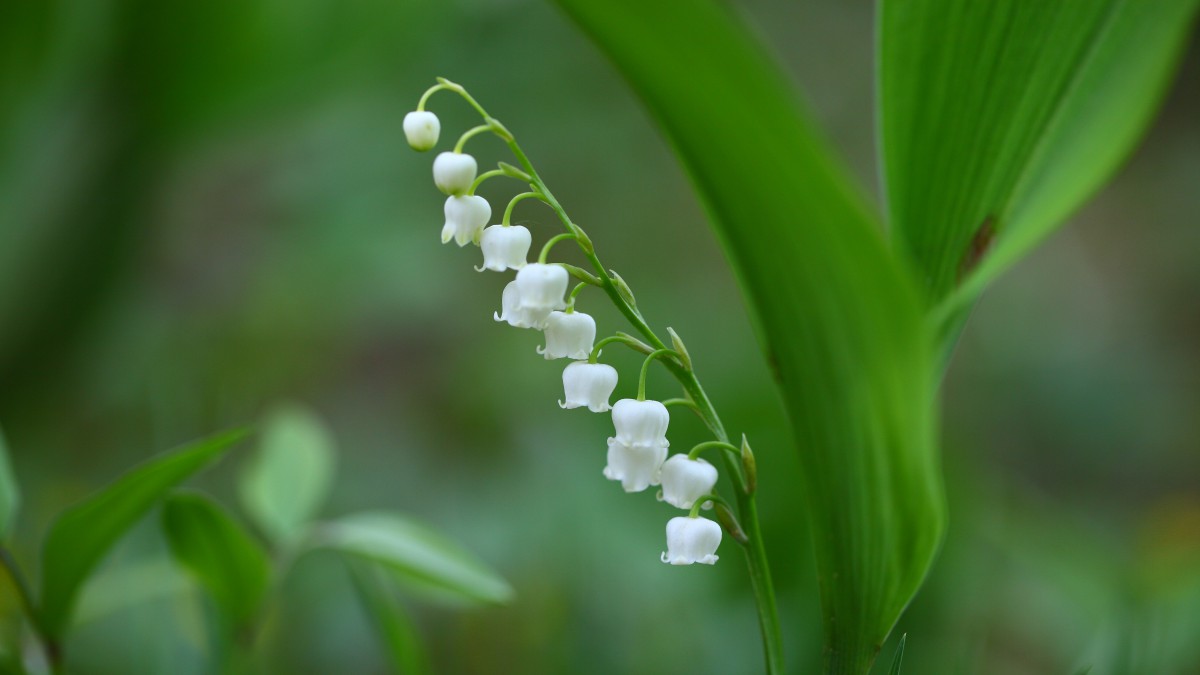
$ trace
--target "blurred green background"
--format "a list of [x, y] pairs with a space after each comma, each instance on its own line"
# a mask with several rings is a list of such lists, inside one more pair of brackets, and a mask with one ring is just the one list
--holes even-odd
[[[608, 416], [558, 410], [561, 365], [535, 356], [538, 335], [492, 322], [506, 277], [472, 272], [479, 251], [439, 245], [442, 198], [431, 183], [430, 156], [408, 150], [399, 121], [437, 74], [461, 82], [514, 132], [574, 219], [587, 228], [604, 259], [631, 284], [654, 327], [678, 329], [730, 431], [751, 437], [760, 467], [760, 509], [781, 602], [789, 662], [798, 673], [818, 662], [820, 640], [814, 574], [786, 424], [735, 283], [684, 175], [641, 107], [592, 45], [551, 5], [538, 1], [218, 0], [199, 2], [9, 0], [0, 4], [0, 418], [26, 498], [15, 540], [19, 558], [32, 564], [52, 514], [152, 453], [218, 429], [247, 423], [281, 400], [301, 400], [319, 411], [335, 433], [342, 456], [329, 517], [362, 509], [395, 508], [423, 518], [499, 569], [518, 591], [508, 608], [466, 609], [410, 598], [437, 673], [754, 673], [762, 669], [757, 629], [740, 552], [727, 541], [716, 568], [669, 568], [658, 561], [670, 508], [646, 494], [630, 497], [602, 478]], [[896, 631], [909, 633], [906, 673], [1065, 673], [1092, 663], [1094, 673], [1200, 673], [1200, 166], [1200, 50], [1193, 46], [1158, 122], [1110, 188], [992, 290], [975, 311], [944, 384], [943, 440], [951, 516], [950, 534], [926, 584]], [[874, 187], [872, 2], [739, 2], [792, 75], [859, 177]], [[168, 564], [155, 522], [124, 540], [105, 564], [126, 607], [81, 622], [69, 646], [72, 670], [81, 673], [204, 673], [203, 596], [194, 588], [146, 594], [150, 571]], [[301, 560], [286, 586], [278, 623], [264, 642], [272, 673], [384, 672], [385, 661], [340, 564], [319, 554]], [[476, 121], [462, 102], [442, 93], [430, 105], [443, 121], [443, 145]], [[241, 450], [197, 482], [230, 504]], [[558, 230], [549, 211], [527, 201], [515, 212], [539, 242]], [[599, 294], [583, 294], [579, 308], [596, 316], [602, 333], [627, 328]], [[704, 436], [698, 421], [676, 415], [671, 443], [685, 449]], [[638, 357], [609, 349], [624, 378], [617, 395], [631, 395]], [[469, 147], [485, 166], [507, 158], [499, 141], [481, 137]], [[480, 190], [499, 212], [513, 187], [497, 179]], [[676, 395], [664, 372], [652, 373], [651, 396]], [[0, 584], [0, 610], [13, 610], [10, 587]]]

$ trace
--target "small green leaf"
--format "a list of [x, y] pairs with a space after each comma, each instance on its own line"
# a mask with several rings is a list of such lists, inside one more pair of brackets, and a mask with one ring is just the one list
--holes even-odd
[[239, 495], [246, 511], [260, 528], [273, 540], [285, 545], [295, 542], [326, 500], [333, 474], [335, 453], [332, 436], [318, 417], [308, 409], [294, 404], [278, 407], [265, 421], [258, 450], [240, 477]]
[[685, 345], [682, 340], [673, 328], [668, 327], [667, 330], [671, 339], [674, 350], [679, 353], [684, 368], [691, 371], [693, 367], [690, 355]]
[[428, 660], [416, 627], [396, 599], [394, 590], [380, 567], [367, 561], [347, 559], [346, 562], [359, 599], [372, 622], [385, 648], [388, 659], [395, 672], [404, 675], [419, 675], [430, 672]]
[[467, 552], [438, 533], [399, 514], [380, 512], [370, 512], [353, 515], [321, 526], [315, 538], [316, 544], [380, 563], [403, 579], [425, 584], [473, 601], [498, 604], [508, 602], [514, 594], [509, 584]]
[[903, 634], [900, 639], [893, 660], [892, 664], [889, 670], [889, 675], [900, 675], [902, 661], [905, 649], [907, 635]]
[[218, 458], [247, 434], [245, 430], [235, 430], [214, 436], [165, 453], [135, 468], [101, 491], [63, 513], [53, 525], [45, 542], [42, 559], [41, 621], [45, 632], [54, 637], [61, 637], [69, 625], [78, 592], [95, 566], [119, 537], [133, 525], [171, 489]]
[[224, 508], [210, 498], [198, 493], [177, 493], [165, 499], [163, 511], [163, 526], [172, 554], [209, 592], [218, 606], [235, 626], [253, 618], [268, 588], [271, 571], [267, 553]]
[[19, 487], [11, 468], [4, 436], [0, 432], [0, 542], [4, 539], [10, 531], [14, 523], [20, 500]]

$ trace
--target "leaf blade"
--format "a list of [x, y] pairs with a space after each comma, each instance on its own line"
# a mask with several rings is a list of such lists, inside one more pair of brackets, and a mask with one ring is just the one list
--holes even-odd
[[386, 512], [364, 512], [322, 524], [315, 536], [316, 545], [332, 549], [380, 564], [402, 577], [430, 585], [472, 601], [502, 605], [512, 599], [514, 591], [506, 581], [456, 544], [425, 526], [398, 514]]
[[416, 627], [395, 599], [393, 590], [380, 569], [370, 562], [358, 560], [346, 560], [357, 596], [376, 630], [377, 634], [385, 649], [388, 660], [395, 672], [405, 675], [421, 675], [430, 672], [428, 660]]
[[[708, 0], [674, 0], [666, 2], [557, 0], [612, 59], [663, 128], [706, 205], [712, 223], [734, 267], [783, 396], [800, 454], [804, 489], [809, 499], [821, 586], [827, 654], [832, 667], [860, 673], [871, 660], [925, 575], [944, 530], [945, 511], [933, 424], [932, 346], [921, 319], [921, 307], [913, 280], [886, 248], [878, 223], [829, 151], [777, 68], [724, 5]], [[770, 459], [758, 457], [760, 476]]]
[[262, 531], [277, 543], [288, 545], [295, 542], [303, 533], [307, 524], [322, 506], [330, 490], [334, 468], [334, 442], [331, 434], [320, 419], [311, 411], [296, 404], [286, 404], [275, 409], [266, 419], [257, 451], [239, 477], [239, 496], [246, 511]]
[[163, 527], [173, 558], [206, 589], [234, 627], [244, 624], [255, 616], [268, 589], [271, 573], [270, 563], [266, 552], [232, 516], [229, 512], [213, 500], [198, 492], [178, 492], [167, 497], [162, 510]]
[[43, 548], [40, 617], [45, 633], [60, 638], [68, 627], [79, 590], [95, 566], [118, 538], [176, 485], [217, 459], [247, 434], [246, 430], [233, 430], [163, 453], [128, 472], [115, 482], [60, 515], [51, 528]]
[[886, 0], [881, 4], [879, 38], [879, 89], [884, 177], [895, 241], [918, 265], [928, 298], [936, 304], [952, 296], [952, 307], [940, 309], [939, 318], [949, 320], [992, 280], [1049, 233], [1111, 175], [1149, 123], [1183, 47], [1198, 4], [1195, 0], [1144, 3], [1131, 0], [1096, 0], [1078, 3], [1046, 3], [1033, 0], [981, 4], [967, 0]]

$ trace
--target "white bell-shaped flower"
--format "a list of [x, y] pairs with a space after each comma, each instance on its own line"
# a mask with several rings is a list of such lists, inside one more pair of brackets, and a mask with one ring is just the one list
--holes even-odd
[[508, 283], [502, 292], [502, 312], [493, 315], [496, 321], [509, 323], [512, 327], [525, 328], [541, 328], [552, 310], [548, 307], [544, 310], [522, 308], [519, 297], [520, 293], [515, 280]]
[[522, 308], [529, 310], [560, 310], [565, 308], [564, 296], [569, 282], [569, 275], [562, 266], [542, 263], [530, 263], [519, 270], [515, 279], [519, 293], [519, 301]]
[[669, 414], [666, 407], [661, 402], [650, 400], [640, 401], [632, 399], [621, 399], [613, 406], [612, 415], [617, 439], [628, 445], [657, 446], [668, 446], [666, 434], [669, 422]]
[[715, 553], [722, 539], [722, 530], [718, 523], [704, 518], [684, 516], [672, 518], [666, 525], [667, 549], [661, 556], [661, 561], [674, 565], [687, 565], [698, 563], [711, 565], [717, 562], [718, 557]]
[[702, 459], [691, 459], [685, 454], [677, 454], [666, 460], [661, 470], [662, 500], [680, 509], [690, 509], [698, 499], [711, 494], [718, 479], [718, 471], [713, 465]]
[[627, 443], [618, 438], [609, 438], [608, 443], [607, 464], [603, 471], [603, 475], [610, 480], [620, 481], [625, 492], [640, 492], [652, 485], [658, 485], [661, 467], [667, 456], [668, 450], [665, 440], [662, 444], [633, 444]]
[[609, 401], [618, 381], [617, 371], [611, 365], [578, 361], [570, 364], [563, 370], [563, 380], [565, 400], [559, 402], [560, 408], [571, 409], [585, 406], [593, 412], [605, 412], [611, 409]]
[[476, 161], [471, 155], [457, 152], [442, 152], [435, 159], [433, 166], [433, 175], [435, 183], [439, 190], [448, 195], [461, 195], [466, 193], [470, 188], [476, 177], [477, 167]]
[[476, 271], [491, 270], [501, 272], [507, 269], [517, 270], [525, 266], [528, 253], [531, 243], [531, 235], [528, 229], [522, 226], [493, 225], [483, 230], [479, 240], [484, 258], [483, 267], [476, 267]]
[[554, 311], [547, 316], [544, 327], [546, 345], [537, 349], [547, 360], [561, 358], [584, 359], [588, 358], [593, 348], [596, 331], [596, 325], [592, 316], [583, 313]]
[[432, 149], [437, 143], [440, 132], [440, 121], [434, 113], [427, 111], [415, 111], [407, 113], [403, 121], [403, 128], [409, 145], [415, 150], [424, 152]]
[[448, 243], [452, 238], [461, 247], [471, 242], [478, 241], [491, 215], [491, 208], [486, 199], [476, 195], [449, 196], [445, 203], [444, 210], [446, 221], [442, 231], [442, 243]]

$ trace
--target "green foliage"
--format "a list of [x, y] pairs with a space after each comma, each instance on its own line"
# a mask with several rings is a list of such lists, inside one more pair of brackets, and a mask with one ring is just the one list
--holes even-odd
[[665, 2], [559, 0], [571, 15], [614, 60], [662, 125], [692, 177], [739, 276], [782, 391], [800, 455], [818, 561], [830, 672], [864, 672], [923, 578], [942, 536], [945, 514], [933, 429], [932, 352], [922, 321], [917, 290], [885, 245], [879, 226], [828, 151], [781, 74], [726, 7], [712, 0], [676, 0]]
[[5, 538], [11, 529], [15, 519], [20, 500], [19, 486], [13, 473], [8, 455], [7, 446], [3, 434], [0, 432], [0, 542]]
[[163, 527], [174, 558], [205, 587], [233, 626], [241, 625], [254, 617], [268, 589], [271, 571], [267, 553], [224, 508], [210, 498], [198, 493], [183, 493], [169, 496], [163, 505]]
[[968, 304], [989, 282], [1058, 225], [1112, 174], [1152, 118], [1189, 34], [1197, 0], [1094, 0], [1068, 3], [1021, 0], [978, 2], [971, 0], [883, 0], [879, 20], [879, 88], [884, 170], [892, 230], [899, 246], [913, 258], [928, 297], [936, 303], [956, 294], [946, 312]]
[[394, 671], [402, 675], [418, 675], [430, 672], [428, 661], [417, 630], [395, 597], [394, 591], [383, 571], [375, 564], [364, 561], [346, 560], [357, 595], [385, 648], [387, 658]]
[[241, 476], [239, 493], [243, 506], [257, 525], [277, 543], [290, 544], [303, 534], [308, 524], [326, 499], [334, 471], [334, 444], [330, 434], [320, 419], [307, 409], [293, 404], [279, 407], [264, 422], [262, 435], [256, 455]]
[[130, 471], [115, 482], [62, 514], [53, 525], [46, 539], [42, 558], [40, 623], [44, 632], [53, 637], [61, 637], [69, 624], [78, 592], [95, 566], [114, 543], [171, 489], [218, 458], [244, 437], [246, 431], [236, 430], [211, 437], [163, 454]]
[[900, 675], [902, 662], [905, 648], [907, 634], [901, 636], [893, 660], [892, 664], [889, 670], [889, 675]]
[[457, 545], [425, 526], [398, 514], [381, 512], [358, 513], [322, 525], [315, 537], [318, 546], [322, 546], [380, 564], [405, 582], [426, 585], [470, 601], [499, 604], [508, 602], [513, 596], [513, 590], [507, 582]]

